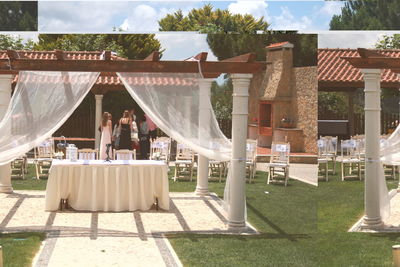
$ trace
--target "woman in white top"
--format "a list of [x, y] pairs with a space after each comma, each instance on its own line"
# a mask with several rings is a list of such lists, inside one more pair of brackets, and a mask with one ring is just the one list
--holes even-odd
[[[112, 124], [110, 119], [109, 121], [109, 114], [108, 112], [104, 112], [102, 117], [101, 126], [100, 124], [101, 129], [101, 133], [100, 150], [100, 159], [105, 160], [107, 157], [106, 151], [107, 147], [106, 146], [107, 144], [111, 144], [112, 130]], [[110, 153], [110, 157], [112, 156]]]

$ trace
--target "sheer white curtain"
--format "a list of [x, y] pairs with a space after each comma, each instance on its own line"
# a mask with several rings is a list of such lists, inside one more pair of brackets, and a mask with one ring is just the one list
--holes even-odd
[[99, 76], [99, 72], [48, 72], [50, 71], [34, 72], [23, 71], [19, 72], [18, 81], [8, 109], [3, 119], [0, 123], [0, 165], [5, 164], [22, 155], [41, 143], [55, 132], [69, 117], [82, 101]]
[[231, 143], [224, 135], [221, 131], [212, 109], [210, 100], [208, 103], [211, 113], [209, 125], [199, 125], [199, 85], [198, 80], [202, 78], [198, 74], [142, 73], [118, 73], [118, 75], [133, 98], [143, 110], [161, 130], [178, 142], [186, 145], [198, 153], [211, 159], [225, 161], [230, 160], [231, 150]]
[[379, 176], [378, 178], [380, 182], [379, 192], [380, 196], [380, 204], [381, 216], [383, 221], [387, 220], [390, 215], [390, 199], [388, 193], [383, 165], [383, 164], [390, 165], [395, 165], [400, 166], [400, 124], [389, 138], [381, 141], [381, 158], [382, 164], [380, 165]]
[[[208, 125], [199, 125], [199, 80], [202, 77], [198, 74], [164, 73], [118, 73], [118, 75], [133, 98], [143, 110], [154, 122], [161, 130], [178, 142], [186, 145], [198, 153], [210, 159], [224, 161], [229, 161], [231, 157], [232, 144], [221, 131], [212, 108], [210, 100], [206, 101], [210, 111], [210, 120]], [[224, 194], [225, 208], [229, 210], [229, 197], [230, 193], [229, 186], [231, 178], [229, 170]]]

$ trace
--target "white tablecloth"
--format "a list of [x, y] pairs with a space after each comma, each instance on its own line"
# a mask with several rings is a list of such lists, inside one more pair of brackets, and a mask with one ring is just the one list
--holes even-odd
[[160, 209], [169, 210], [169, 188], [167, 172], [167, 165], [161, 161], [138, 160], [132, 161], [112, 161], [110, 164], [101, 160], [96, 160], [71, 162], [67, 160], [53, 160], [48, 179], [46, 191], [46, 205], [45, 209], [48, 211], [54, 211], [58, 209], [61, 199], [67, 199], [70, 206], [76, 210], [101, 211], [123, 211], [146, 210], [150, 209], [157, 197]]

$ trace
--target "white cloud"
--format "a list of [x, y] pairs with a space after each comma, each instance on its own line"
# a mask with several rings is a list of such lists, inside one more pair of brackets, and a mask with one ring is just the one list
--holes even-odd
[[196, 55], [201, 52], [208, 52], [207, 61], [213, 61], [217, 59], [210, 49], [206, 40], [207, 35], [203, 34], [187, 33], [160, 33], [156, 34], [156, 38], [160, 41], [162, 47], [165, 51], [162, 58], [164, 60], [182, 60]]
[[120, 27], [125, 30], [130, 31], [158, 31], [158, 24], [157, 19], [158, 15], [156, 10], [152, 7], [144, 4], [140, 4], [134, 8], [133, 12], [126, 18]]
[[318, 48], [351, 48], [353, 49], [358, 48], [374, 48], [376, 43], [384, 34], [384, 33], [365, 32], [361, 33], [353, 32], [345, 32], [341, 32], [321, 33], [318, 36]]
[[158, 21], [165, 17], [168, 14], [172, 14], [181, 9], [184, 16], [190, 12], [188, 11], [194, 7], [188, 6], [178, 8], [178, 7], [167, 8], [163, 7], [156, 9], [149, 5], [141, 4], [136, 7], [128, 16], [123, 22], [120, 26], [123, 29], [131, 32], [135, 31], [136, 32], [153, 32], [158, 31], [159, 27]]
[[264, 1], [237, 1], [237, 2], [229, 4], [228, 9], [232, 14], [240, 14], [244, 15], [246, 14], [250, 14], [257, 18], [266, 17], [267, 17], [267, 14], [266, 9], [269, 5]]
[[344, 5], [345, 4], [341, 1], [325, 1], [323, 7], [317, 12], [322, 15], [329, 16], [330, 18], [334, 15], [340, 14], [341, 13], [341, 9]]
[[63, 32], [70, 31], [77, 32], [81, 31], [86, 32], [91, 32], [112, 31], [112, 27], [117, 25], [112, 25], [113, 16], [127, 10], [129, 5], [127, 2], [119, 2], [115, 3], [109, 2], [60, 2], [39, 2], [39, 31]]
[[287, 6], [283, 6], [282, 8], [281, 6], [281, 14], [278, 16], [272, 16], [271, 19], [272, 23], [271, 24], [271, 28], [275, 30], [308, 30], [312, 28], [312, 20], [307, 16], [303, 16], [300, 18], [295, 18]]

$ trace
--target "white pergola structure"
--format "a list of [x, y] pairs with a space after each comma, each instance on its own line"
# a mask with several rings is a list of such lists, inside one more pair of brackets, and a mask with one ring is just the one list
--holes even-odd
[[381, 95], [381, 74], [384, 69], [390, 69], [396, 73], [400, 73], [400, 61], [396, 58], [390, 58], [371, 50], [359, 48], [358, 51], [360, 57], [341, 57], [355, 67], [360, 69], [363, 74], [365, 98], [365, 141], [366, 145], [365, 154], [365, 192], [364, 196], [365, 208], [365, 213], [361, 227], [367, 229], [372, 229], [381, 228], [383, 224], [381, 216], [381, 212], [379, 186], [379, 173], [381, 161], [380, 155], [381, 115], [380, 117], [381, 109], [380, 97]]
[[[221, 61], [206, 61], [207, 53], [203, 52], [194, 57], [195, 61], [160, 61], [159, 52], [155, 51], [143, 60], [129, 60], [112, 57], [110, 51], [105, 51], [100, 59], [76, 59], [72, 52], [66, 52], [58, 50], [50, 52], [50, 56], [45, 59], [36, 59], [29, 57], [29, 51], [18, 52], [11, 50], [0, 52], [8, 56], [0, 56], [0, 118], [4, 115], [11, 98], [11, 86], [14, 75], [21, 71], [75, 71], [108, 73], [125, 72], [140, 72], [149, 73], [153, 72], [176, 73], [202, 73], [203, 79], [199, 80], [200, 94], [200, 109], [204, 110], [201, 114], [199, 120], [200, 125], [208, 125], [210, 118], [209, 105], [205, 105], [210, 97], [210, 90], [213, 79], [224, 73], [230, 73], [233, 81], [232, 143], [233, 144], [231, 161], [232, 175], [230, 191], [228, 221], [229, 227], [245, 227], [245, 195], [246, 151], [248, 105], [248, 95], [249, 87], [253, 74], [265, 71], [268, 62], [255, 61], [255, 54], [250, 53]], [[198, 173], [196, 193], [202, 195], [208, 195], [208, 158], [200, 155], [198, 161]], [[10, 165], [0, 166], [0, 193], [12, 193]], [[101, 139], [97, 129], [102, 113], [102, 101], [103, 95], [95, 92], [96, 106], [96, 124], [95, 131], [96, 147]]]

